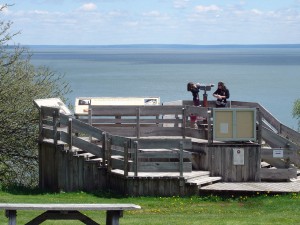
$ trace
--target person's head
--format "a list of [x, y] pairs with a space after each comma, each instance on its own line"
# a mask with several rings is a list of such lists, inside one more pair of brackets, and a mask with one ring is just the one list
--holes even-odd
[[224, 83], [225, 82], [219, 81], [218, 84], [218, 89], [226, 89], [226, 87]]
[[194, 88], [195, 84], [193, 82], [189, 82], [187, 85], [187, 91], [190, 91]]

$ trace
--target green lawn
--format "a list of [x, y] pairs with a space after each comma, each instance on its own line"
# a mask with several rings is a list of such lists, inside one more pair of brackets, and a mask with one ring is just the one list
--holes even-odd
[[[198, 225], [202, 224], [206, 225], [213, 224], [223, 225], [264, 224], [276, 224], [280, 225], [293, 224], [300, 224], [300, 217], [299, 213], [300, 207], [300, 194], [274, 195], [263, 194], [263, 195], [256, 194], [252, 196], [234, 196], [220, 197], [212, 195], [208, 196], [200, 196], [186, 197], [182, 198], [177, 196], [171, 197], [125, 197], [109, 194], [104, 194], [98, 193], [90, 194], [82, 192], [70, 193], [39, 193], [27, 191], [2, 191], [0, 194], [0, 202], [3, 203], [130, 203], [140, 205], [142, 210], [124, 212], [124, 217], [120, 219], [120, 224], [140, 225], [144, 224], [159, 225], [166, 225], [170, 224], [175, 225]], [[18, 224], [23, 225], [34, 217], [41, 213], [36, 211], [17, 211], [17, 220]], [[96, 221], [101, 224], [105, 224], [105, 212], [100, 212], [88, 211], [84, 213]], [[70, 224], [75, 225], [83, 223], [74, 221], [48, 221], [42, 224], [48, 225], [52, 224], [59, 225]], [[3, 209], [0, 213], [0, 225], [8, 225]]]

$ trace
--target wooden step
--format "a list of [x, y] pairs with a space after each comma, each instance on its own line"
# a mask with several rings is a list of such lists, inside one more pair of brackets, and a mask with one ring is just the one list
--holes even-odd
[[192, 180], [196, 179], [200, 179], [202, 177], [208, 177], [210, 176], [210, 172], [208, 171], [197, 171], [194, 176], [190, 176], [187, 180], [186, 178], [186, 182], [192, 181]]
[[189, 180], [185, 183], [192, 185], [203, 186], [211, 184], [216, 182], [222, 180], [222, 177], [209, 177], [201, 176], [201, 177], [190, 180]]

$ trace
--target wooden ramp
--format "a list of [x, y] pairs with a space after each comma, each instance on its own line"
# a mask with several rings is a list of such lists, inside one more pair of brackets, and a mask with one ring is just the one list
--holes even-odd
[[[199, 187], [199, 188], [203, 186], [209, 185], [222, 180], [222, 177], [211, 177], [209, 171], [193, 171], [189, 172], [183, 173], [183, 177], [187, 186], [191, 186], [195, 185]], [[141, 178], [157, 178], [164, 179], [173, 178], [178, 179], [179, 177], [179, 173], [177, 172], [139, 172], [138, 177]], [[117, 174], [121, 175], [125, 174], [123, 170], [115, 169], [111, 172]], [[134, 172], [129, 172], [128, 174], [128, 178], [133, 178], [134, 176]]]
[[296, 180], [289, 182], [243, 182], [235, 183], [221, 182], [210, 185], [203, 187], [200, 188], [200, 193], [203, 192], [235, 192], [233, 193], [240, 192], [258, 192], [279, 193], [293, 193], [300, 192], [300, 179], [296, 179]]

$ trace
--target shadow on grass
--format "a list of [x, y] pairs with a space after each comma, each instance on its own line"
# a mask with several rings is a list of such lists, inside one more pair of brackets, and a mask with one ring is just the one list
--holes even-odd
[[[223, 191], [221, 192], [203, 192], [196, 196], [192, 196], [198, 198], [204, 201], [217, 202], [227, 201], [232, 200], [237, 200], [243, 197], [248, 197], [253, 198], [260, 197], [264, 197], [269, 196], [267, 197], [277, 196], [292, 195], [291, 193], [287, 194], [288, 193], [280, 193], [258, 192], [243, 192]], [[43, 190], [38, 187], [29, 187], [14, 185], [10, 185], [8, 186], [4, 186], [0, 187], [0, 190], [7, 193], [15, 195], [35, 195], [52, 194], [67, 193], [63, 191], [62, 192], [58, 192], [47, 190]], [[90, 191], [92, 192], [84, 191], [80, 191], [68, 192], [71, 193], [79, 193], [79, 192], [88, 194], [94, 196], [98, 198], [107, 198], [122, 199], [139, 197], [126, 195], [115, 192], [111, 190], [101, 190], [97, 191]], [[169, 198], [166, 196], [138, 196], [142, 197], [159, 198], [164, 197]], [[168, 197], [185, 198], [190, 198], [191, 196], [170, 196]]]

